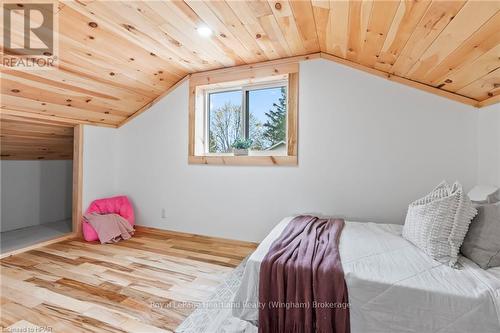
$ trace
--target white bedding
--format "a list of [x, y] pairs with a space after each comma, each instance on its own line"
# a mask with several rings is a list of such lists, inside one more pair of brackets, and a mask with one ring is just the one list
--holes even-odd
[[[466, 258], [461, 257], [459, 261], [463, 268], [459, 270], [451, 268], [432, 259], [401, 237], [402, 226], [398, 225], [352, 222], [347, 222], [340, 240], [340, 252], [351, 304], [351, 329], [352, 333], [393, 332], [447, 332], [452, 333], [467, 332], [496, 333], [500, 332], [500, 270], [483, 270]], [[258, 318], [258, 292], [260, 263], [271, 245], [292, 218], [284, 219], [277, 225], [249, 258], [240, 288], [233, 301], [247, 306], [233, 309], [233, 315], [248, 321], [256, 322]]]

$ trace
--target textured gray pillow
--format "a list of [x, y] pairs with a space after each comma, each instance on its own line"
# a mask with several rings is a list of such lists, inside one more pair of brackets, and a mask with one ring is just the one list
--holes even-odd
[[464, 192], [460, 184], [456, 183], [451, 186], [445, 182], [441, 182], [430, 194], [414, 202], [409, 205], [402, 235], [406, 239], [415, 245], [428, 255], [440, 262], [448, 264], [453, 267], [458, 267], [456, 266], [459, 251], [472, 219], [476, 215], [477, 211], [473, 208], [472, 203]]
[[473, 220], [470, 225], [469, 230], [464, 240], [461, 250], [462, 254], [476, 263], [483, 269], [500, 266], [500, 203], [477, 205], [478, 214]]

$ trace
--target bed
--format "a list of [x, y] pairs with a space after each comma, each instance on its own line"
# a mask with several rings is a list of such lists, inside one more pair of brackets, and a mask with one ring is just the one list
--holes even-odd
[[[351, 318], [351, 329], [352, 333], [391, 332], [469, 332], [496, 333], [500, 332], [500, 268], [484, 270], [466, 258], [460, 257], [461, 269], [453, 269], [432, 259], [401, 237], [402, 225], [353, 222], [347, 222], [340, 240], [340, 252], [346, 281], [348, 286]], [[238, 318], [255, 324], [258, 320], [258, 293], [260, 264], [272, 243], [294, 217], [289, 217], [282, 220], [269, 234], [249, 258], [246, 266], [241, 285], [235, 295], [234, 302], [241, 305], [233, 308], [233, 315]]]

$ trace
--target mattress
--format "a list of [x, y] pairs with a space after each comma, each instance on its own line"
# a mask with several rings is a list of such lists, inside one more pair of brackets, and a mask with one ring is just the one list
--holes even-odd
[[[340, 241], [340, 252], [349, 294], [351, 321], [351, 329], [352, 333], [391, 332], [435, 332], [446, 333], [469, 332], [500, 333], [500, 270], [483, 270], [466, 258], [460, 257], [459, 262], [462, 269], [455, 269], [435, 261], [410, 243], [401, 237], [402, 225], [353, 222], [346, 222]], [[272, 243], [280, 234], [293, 217], [284, 219], [274, 228], [248, 260], [241, 285], [234, 298], [234, 303], [241, 305], [233, 308], [233, 316], [256, 324], [258, 318], [258, 292], [260, 264]]]

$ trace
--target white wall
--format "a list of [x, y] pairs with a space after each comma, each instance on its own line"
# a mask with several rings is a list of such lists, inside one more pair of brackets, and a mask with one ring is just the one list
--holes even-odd
[[68, 160], [38, 161], [33, 160], [13, 161], [4, 160], [0, 161], [1, 169], [1, 219], [0, 228], [2, 232], [39, 224], [64, 220], [71, 218], [72, 200], [72, 161]]
[[[112, 187], [108, 178], [100, 181], [85, 177], [105, 192], [119, 191], [130, 196], [138, 213], [137, 223], [160, 228], [238, 239], [260, 241], [283, 216], [299, 213], [308, 213], [342, 215], [349, 219], [394, 223], [403, 223], [408, 203], [423, 195], [444, 179], [451, 181], [460, 180], [468, 190], [476, 181], [478, 152], [477, 145], [477, 111], [471, 107], [389, 81], [324, 60], [313, 60], [301, 64], [299, 103], [299, 165], [295, 167], [243, 167], [192, 165], [187, 164], [188, 84], [183, 84], [142, 115], [118, 130], [116, 164], [118, 175]], [[85, 154], [88, 164], [101, 163], [101, 158]], [[161, 218], [162, 207], [166, 212], [166, 219]]]
[[104, 197], [115, 195], [116, 165], [117, 130], [112, 128], [89, 126], [84, 126], [83, 139], [83, 177], [82, 200], [82, 208], [84, 212], [92, 201]]
[[479, 110], [478, 129], [478, 183], [484, 185], [494, 185], [500, 188], [500, 105], [493, 105]]

